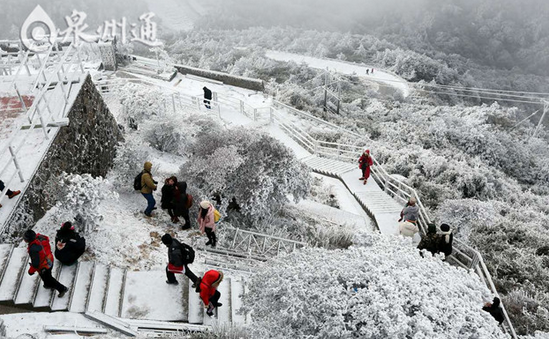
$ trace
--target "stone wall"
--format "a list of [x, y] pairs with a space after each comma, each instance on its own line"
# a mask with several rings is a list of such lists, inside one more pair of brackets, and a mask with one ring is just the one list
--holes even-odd
[[202, 77], [211, 79], [225, 83], [223, 84], [231, 85], [257, 91], [264, 91], [264, 84], [262, 80], [238, 76], [232, 75], [225, 73], [207, 70], [181, 65], [173, 65], [180, 73], [185, 74], [189, 74]]
[[89, 173], [94, 177], [105, 176], [111, 167], [115, 156], [115, 147], [122, 139], [122, 135], [114, 118], [110, 112], [100, 93], [96, 89], [90, 76], [88, 74], [68, 114], [69, 125], [59, 129], [52, 143], [19, 203], [7, 224], [6, 231], [1, 236], [2, 240], [20, 236], [22, 230], [32, 227], [56, 202], [48, 190], [48, 184], [54, 180], [62, 172], [78, 174]]

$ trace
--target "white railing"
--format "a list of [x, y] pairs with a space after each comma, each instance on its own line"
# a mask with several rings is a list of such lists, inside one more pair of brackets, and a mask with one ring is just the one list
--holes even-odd
[[241, 253], [246, 253], [252, 257], [256, 256], [263, 257], [272, 257], [280, 255], [282, 253], [290, 253], [301, 248], [307, 247], [307, 243], [303, 242], [297, 241], [251, 231], [243, 230], [239, 228], [228, 227], [224, 227], [224, 236], [226, 244], [225, 249]]
[[[4, 161], [2, 169], [0, 171], [0, 176], [5, 183], [5, 189], [0, 194], [0, 204], [5, 197], [5, 194], [11, 181], [18, 175], [21, 182], [25, 182], [26, 178], [21, 168], [20, 160], [20, 153], [23, 147], [29, 143], [28, 138], [20, 136], [25, 130], [32, 131], [36, 128], [41, 128], [43, 132], [43, 136], [42, 143], [51, 141], [48, 132], [48, 127], [52, 127], [61, 126], [66, 124], [65, 114], [67, 109], [71, 86], [70, 71], [79, 76], [83, 73], [83, 67], [77, 51], [71, 44], [66, 50], [61, 59], [52, 72], [48, 72], [47, 77], [44, 72], [38, 72], [37, 79], [45, 76], [46, 80], [37, 93], [31, 106], [26, 112], [27, 120], [25, 123], [21, 122], [17, 127], [9, 140], [5, 142], [3, 146], [0, 150], [0, 155]], [[6, 225], [3, 223], [0, 233], [3, 233]], [[56, 95], [46, 95], [50, 91]], [[11, 175], [5, 176], [11, 170]], [[76, 66], [75, 70], [70, 69], [74, 66]], [[53, 101], [59, 97], [62, 101], [57, 100]], [[21, 65], [19, 69], [25, 66]], [[58, 106], [61, 103], [62, 107]]]

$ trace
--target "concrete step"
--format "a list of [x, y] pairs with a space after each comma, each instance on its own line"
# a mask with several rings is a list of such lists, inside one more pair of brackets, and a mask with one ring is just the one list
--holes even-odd
[[15, 298], [16, 288], [17, 290], [17, 284], [20, 280], [22, 274], [27, 274], [25, 264], [27, 261], [28, 256], [26, 248], [13, 248], [9, 256], [8, 261], [0, 287], [0, 302], [13, 302]]
[[86, 312], [103, 312], [103, 306], [106, 294], [107, 287], [108, 269], [106, 265], [100, 264], [96, 264], [93, 273], [92, 280], [87, 303], [86, 308]]
[[127, 272], [123, 298], [122, 317], [126, 318], [156, 321], [169, 321], [182, 322], [188, 320], [188, 305], [187, 301], [189, 290], [189, 279], [184, 275], [176, 274], [178, 285], [167, 284], [165, 271], [141, 271]]
[[67, 293], [61, 298], [58, 297], [58, 293], [55, 293], [51, 305], [51, 311], [67, 311], [69, 307], [73, 288], [74, 288], [74, 281], [76, 274], [77, 269], [77, 265], [75, 264], [69, 266], [61, 265], [60, 272], [58, 281], [69, 289], [69, 292]]
[[[21, 275], [21, 280], [17, 284], [17, 290], [14, 305], [31, 305], [36, 295], [38, 289], [38, 285], [41, 281], [37, 272], [31, 276], [24, 269]], [[25, 260], [24, 267], [29, 267], [30, 258], [27, 255], [27, 260]]]
[[116, 317], [120, 317], [121, 306], [123, 295], [123, 289], [125, 281], [125, 275], [126, 273], [124, 269], [116, 268], [112, 267], [109, 274], [107, 294], [105, 303], [104, 312], [107, 315]]
[[237, 325], [245, 323], [245, 315], [240, 312], [240, 308], [242, 307], [242, 302], [241, 297], [244, 293], [244, 286], [242, 280], [238, 279], [231, 279], [231, 318], [233, 323]]
[[221, 283], [218, 288], [218, 290], [221, 294], [221, 297], [219, 301], [223, 305], [217, 309], [217, 320], [219, 324], [230, 324], [232, 316], [231, 313], [231, 286], [233, 279], [226, 277]]
[[[199, 296], [199, 293], [196, 293], [194, 288], [192, 288], [192, 284], [189, 284], [188, 291], [188, 322], [191, 324], [203, 324], [204, 318], [204, 307], [202, 302]], [[196, 272], [198, 277], [202, 277], [204, 272]]]
[[[54, 294], [58, 292], [52, 289], [48, 289], [44, 288], [42, 281], [39, 285], [36, 297], [33, 302], [33, 307], [43, 309], [49, 311]], [[58, 273], [60, 269], [60, 265], [58, 261], [55, 261], [52, 271], [52, 277], [58, 279]]]
[[14, 247], [14, 245], [8, 244], [0, 244], [0, 283], [4, 275], [5, 271], [9, 261], [9, 257]]
[[71, 290], [71, 302], [69, 306], [69, 311], [71, 312], [84, 313], [86, 310], [86, 304], [88, 300], [89, 294], [91, 287], [92, 276], [94, 267], [94, 262], [79, 262], [78, 265], [76, 274], [75, 281]]

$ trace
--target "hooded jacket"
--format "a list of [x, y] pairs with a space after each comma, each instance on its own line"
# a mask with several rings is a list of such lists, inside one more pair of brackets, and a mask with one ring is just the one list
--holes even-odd
[[206, 307], [209, 305], [209, 299], [213, 296], [216, 291], [219, 284], [223, 278], [223, 274], [221, 272], [214, 270], [208, 270], [204, 275], [200, 283], [200, 290], [201, 288], [200, 297]]
[[155, 191], [157, 187], [154, 181], [151, 172], [152, 167], [152, 163], [147, 161], [144, 165], [144, 167], [143, 174], [141, 178], [141, 187], [142, 185], [141, 193], [145, 194], [149, 194], [153, 192], [154, 189]]

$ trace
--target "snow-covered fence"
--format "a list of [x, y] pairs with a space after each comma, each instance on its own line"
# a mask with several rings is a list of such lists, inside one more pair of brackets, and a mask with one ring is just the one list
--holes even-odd
[[276, 256], [282, 253], [290, 253], [300, 248], [307, 247], [306, 243], [288, 239], [281, 238], [274, 236], [240, 229], [231, 227], [224, 227], [224, 237], [228, 240], [225, 249], [241, 253], [247, 253], [251, 256], [268, 257]]
[[[0, 203], [5, 198], [5, 194], [8, 189], [8, 184], [18, 175], [21, 182], [25, 182], [26, 179], [21, 167], [19, 159], [19, 155], [22, 149], [27, 143], [28, 139], [19, 135], [25, 130], [33, 131], [36, 128], [41, 128], [43, 132], [43, 138], [42, 142], [49, 142], [51, 139], [48, 133], [48, 128], [63, 126], [68, 123], [65, 119], [71, 87], [71, 71], [79, 77], [85, 72], [77, 48], [70, 45], [64, 53], [61, 59], [52, 72], [48, 72], [47, 78], [44, 70], [39, 71], [36, 79], [37, 83], [41, 77], [45, 77], [46, 79], [36, 95], [32, 105], [26, 112], [28, 123], [27, 125], [20, 124], [10, 139], [5, 144], [0, 151], [0, 156], [6, 160], [3, 167], [0, 171], [0, 176], [6, 184], [5, 190], [1, 192], [0, 199]], [[25, 68], [25, 64], [22, 63], [14, 76], [19, 76], [21, 68]], [[15, 86], [17, 78], [13, 78], [11, 84]], [[28, 62], [28, 58], [24, 57], [24, 62]], [[42, 62], [46, 63], [46, 59]], [[75, 69], [72, 68], [76, 65]]]

